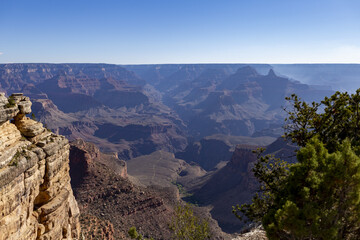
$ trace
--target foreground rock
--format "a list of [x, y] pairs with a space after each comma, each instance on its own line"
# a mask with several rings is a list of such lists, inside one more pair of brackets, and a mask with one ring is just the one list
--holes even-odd
[[70, 185], [69, 164], [69, 143], [64, 137], [56, 135], [50, 132], [39, 123], [26, 117], [31, 111], [31, 102], [21, 94], [14, 94], [8, 99], [0, 92], [0, 240], [43, 239], [80, 239], [79, 210]]
[[267, 240], [266, 233], [263, 229], [255, 228], [250, 231], [246, 233], [242, 234], [237, 237], [232, 239], [233, 240]]

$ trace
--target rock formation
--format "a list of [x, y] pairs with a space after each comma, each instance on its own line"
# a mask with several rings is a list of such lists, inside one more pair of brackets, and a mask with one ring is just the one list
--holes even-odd
[[208, 205], [212, 204], [213, 208], [211, 212], [213, 218], [218, 221], [219, 225], [225, 232], [232, 233], [239, 231], [243, 227], [243, 223], [238, 220], [232, 213], [232, 206], [248, 202], [257, 189], [257, 182], [251, 171], [254, 163], [257, 160], [256, 155], [251, 151], [257, 149], [257, 146], [247, 145], [238, 145], [235, 150], [231, 159], [227, 164], [227, 165], [218, 171], [199, 189], [195, 191], [193, 197], [201, 204]]
[[160, 102], [161, 95], [151, 87], [133, 73], [120, 66], [104, 64], [0, 64], [0, 89], [9, 95], [14, 92], [22, 92], [31, 98], [33, 103], [32, 110], [37, 120], [57, 134], [64, 135], [69, 141], [81, 138], [94, 143], [104, 152], [118, 152], [120, 158], [125, 160], [159, 150], [169, 151], [174, 153], [184, 149], [187, 143], [183, 123], [173, 111]]
[[56, 135], [44, 128], [42, 124], [26, 117], [31, 111], [31, 101], [22, 94], [13, 94], [7, 99], [4, 93], [0, 93], [0, 240], [6, 240], [37, 239], [41, 240], [56, 239], [80, 239], [79, 210], [70, 185], [69, 164], [69, 145], [65, 137]]
[[[200, 188], [190, 186], [195, 190], [189, 190], [194, 193], [193, 198], [196, 201], [201, 205], [209, 205], [213, 206], [211, 213], [212, 217], [217, 220], [222, 230], [228, 233], [233, 233], [248, 227], [243, 224], [245, 223], [238, 220], [232, 212], [232, 206], [244, 204], [249, 202], [259, 187], [258, 182], [252, 171], [253, 166], [257, 160], [257, 155], [252, 151], [262, 146], [238, 144], [229, 162], [224, 167], [212, 174]], [[276, 158], [280, 158], [290, 163], [296, 162], [296, 152], [297, 147], [282, 138], [279, 138], [266, 147], [264, 154], [274, 155]], [[186, 183], [184, 188], [188, 188]], [[242, 239], [250, 239], [248, 238], [239, 238]]]
[[71, 172], [71, 183], [81, 211], [80, 221], [85, 239], [129, 239], [127, 232], [134, 225], [146, 237], [152, 236], [156, 239], [171, 239], [171, 232], [169, 226], [173, 213], [173, 206], [177, 200], [175, 192], [140, 187], [131, 183], [127, 177], [125, 162], [118, 160], [115, 155], [102, 154], [94, 144], [85, 142], [81, 140], [71, 142], [70, 160]]
[[217, 165], [222, 162], [228, 162], [232, 155], [235, 149], [238, 144], [244, 144], [258, 146], [264, 146], [268, 145], [273, 142], [276, 138], [265, 136], [267, 137], [256, 137], [234, 136], [230, 136], [219, 134], [215, 134], [217, 135], [208, 136], [198, 141], [189, 144], [183, 152], [177, 152], [175, 156], [180, 159], [187, 161], [188, 163], [195, 162], [207, 171], [211, 171], [218, 167]]
[[248, 232], [244, 233], [240, 235], [235, 238], [231, 239], [234, 240], [267, 240], [266, 233], [260, 226], [260, 228], [258, 227], [259, 228], [254, 228], [252, 229]]

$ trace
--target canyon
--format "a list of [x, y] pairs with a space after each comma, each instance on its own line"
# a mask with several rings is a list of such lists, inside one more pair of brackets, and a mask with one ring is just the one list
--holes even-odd
[[[150, 166], [154, 166], [152, 160], [159, 161], [157, 156], [150, 158], [134, 159], [127, 162], [119, 160], [116, 155], [102, 153], [94, 144], [79, 140], [71, 142], [70, 161], [70, 168], [71, 184], [81, 212], [80, 220], [83, 227], [82, 232], [86, 239], [128, 239], [127, 231], [135, 225], [139, 232], [146, 237], [152, 237], [156, 239], [171, 239], [173, 235], [168, 225], [172, 222], [174, 215], [174, 210], [180, 201], [178, 189], [170, 182], [184, 169], [192, 168], [183, 161], [179, 166], [177, 159], [170, 163], [173, 167], [169, 169], [170, 153], [160, 152], [164, 169], [161, 169], [161, 164], [157, 164], [154, 172]], [[207, 218], [211, 227], [211, 231], [213, 239], [231, 239], [228, 235], [222, 232], [216, 221], [212, 220], [207, 209], [197, 207], [195, 210], [197, 214]], [[133, 170], [128, 172], [128, 165], [135, 164], [143, 178]], [[144, 174], [144, 169], [151, 172], [151, 176]]]
[[[285, 97], [295, 93], [308, 102], [317, 101], [335, 92], [330, 87], [308, 80], [307, 84], [286, 76], [285, 72], [293, 77], [318, 74], [321, 69], [316, 68], [301, 75], [295, 66], [260, 64], [186, 64], [150, 65], [74, 64], [0, 64], [0, 103], [0, 169], [1, 204], [4, 214], [2, 223], [10, 224], [17, 210], [20, 225], [5, 229], [21, 229], [19, 236], [31, 239], [44, 239], [48, 236], [60, 236], [64, 238], [79, 238], [81, 224], [83, 235], [88, 239], [127, 239], [127, 229], [135, 225], [146, 236], [152, 236], [158, 239], [169, 239], [171, 233], [168, 227], [176, 204], [180, 201], [196, 203], [195, 213], [209, 220], [214, 235], [219, 239], [230, 239], [232, 234], [246, 228], [231, 212], [231, 206], [249, 201], [258, 186], [251, 172], [256, 156], [251, 152], [259, 147], [267, 147], [266, 152], [293, 161], [296, 147], [280, 139], [286, 114], [283, 109], [289, 107]], [[14, 230], [7, 230], [6, 239], [16, 239]], [[54, 224], [53, 216], [62, 216], [60, 224]], [[143, 218], [152, 220], [144, 224]], [[353, 78], [350, 72], [346, 77]], [[322, 79], [322, 84], [329, 83]]]

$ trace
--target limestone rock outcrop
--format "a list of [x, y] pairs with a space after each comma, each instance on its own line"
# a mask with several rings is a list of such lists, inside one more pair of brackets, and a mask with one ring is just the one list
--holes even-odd
[[71, 188], [69, 170], [69, 145], [65, 137], [56, 135], [44, 128], [42, 124], [26, 117], [31, 111], [31, 101], [20, 93], [11, 95], [8, 99], [0, 92], [0, 240], [21, 240], [80, 239], [79, 209]]
[[249, 232], [244, 233], [240, 235], [235, 238], [231, 239], [234, 240], [268, 240], [267, 236], [266, 238], [266, 232], [260, 227], [259, 227], [251, 229]]

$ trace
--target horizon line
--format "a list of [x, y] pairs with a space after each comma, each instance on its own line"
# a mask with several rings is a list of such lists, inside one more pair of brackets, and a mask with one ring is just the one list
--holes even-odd
[[304, 62], [284, 63], [278, 63], [252, 62], [223, 62], [225, 63], [219, 62], [200, 62], [196, 63], [192, 62], [186, 63], [116, 63], [94, 62], [10, 62], [4, 63], [0, 62], [0, 65], [15, 64], [70, 64], [95, 64], [116, 65], [170, 65], [199, 65], [216, 64], [220, 65], [224, 64], [229, 65], [246, 64], [257, 65], [336, 65], [360, 65], [360, 63], [348, 62], [350, 63], [334, 62], [318, 62], [308, 63]]

